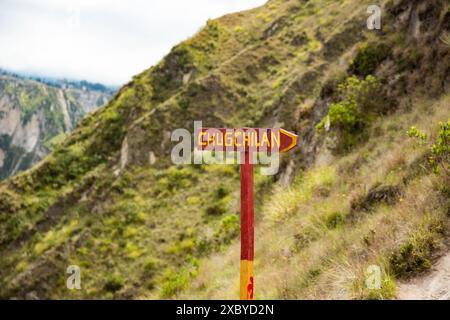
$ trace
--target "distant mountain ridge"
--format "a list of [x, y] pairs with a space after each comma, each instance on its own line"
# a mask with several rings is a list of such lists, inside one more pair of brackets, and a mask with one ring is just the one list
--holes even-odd
[[93, 84], [86, 81], [52, 80], [45, 78], [36, 78], [18, 75], [8, 71], [0, 70], [0, 180], [8, 177], [26, 169], [43, 158], [53, 147], [56, 143], [64, 138], [66, 134], [73, 130], [80, 119], [90, 112], [105, 104], [112, 95], [112, 89], [100, 84]]
[[24, 80], [32, 80], [51, 86], [59, 88], [68, 89], [77, 89], [84, 90], [97, 91], [110, 94], [113, 94], [118, 88], [114, 86], [107, 86], [100, 83], [95, 83], [84, 80], [74, 80], [63, 78], [59, 78], [43, 76], [31, 75], [9, 71], [4, 69], [0, 68], [0, 75], [12, 76], [13, 77]]

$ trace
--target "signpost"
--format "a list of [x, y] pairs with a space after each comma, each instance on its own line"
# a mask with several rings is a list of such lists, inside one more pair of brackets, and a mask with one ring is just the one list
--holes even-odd
[[250, 128], [230, 129], [202, 128], [196, 133], [197, 145], [197, 149], [205, 151], [226, 151], [239, 152], [241, 157], [240, 165], [241, 185], [241, 252], [240, 275], [240, 300], [254, 300], [254, 276], [253, 271], [254, 249], [254, 185], [252, 155], [259, 152], [278, 153], [287, 152], [297, 146], [299, 137], [295, 134], [282, 129], [275, 128], [269, 128], [265, 129], [261, 128], [255, 129]]

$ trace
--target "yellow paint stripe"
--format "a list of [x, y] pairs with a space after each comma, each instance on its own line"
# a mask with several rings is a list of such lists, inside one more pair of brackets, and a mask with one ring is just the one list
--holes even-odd
[[253, 300], [254, 294], [254, 284], [253, 265], [253, 261], [245, 260], [241, 260], [240, 269], [240, 299], [243, 300]]

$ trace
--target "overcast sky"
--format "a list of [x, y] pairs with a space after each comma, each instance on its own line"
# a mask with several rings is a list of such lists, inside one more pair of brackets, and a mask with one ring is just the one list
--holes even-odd
[[61, 77], [98, 82], [110, 85], [119, 85], [129, 81], [131, 77], [159, 61], [176, 44], [194, 34], [210, 18], [218, 17], [224, 14], [255, 7], [263, 4], [267, 0], [0, 0], [0, 67], [15, 71], [55, 77]]

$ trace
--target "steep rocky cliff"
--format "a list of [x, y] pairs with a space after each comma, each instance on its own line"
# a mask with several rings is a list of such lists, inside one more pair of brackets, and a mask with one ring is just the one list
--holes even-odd
[[43, 158], [53, 147], [55, 143], [63, 140], [65, 136], [75, 128], [79, 120], [92, 111], [105, 104], [110, 97], [110, 93], [70, 88], [64, 89], [42, 83], [21, 77], [2, 74], [0, 78], [0, 179], [6, 178], [28, 168]]

